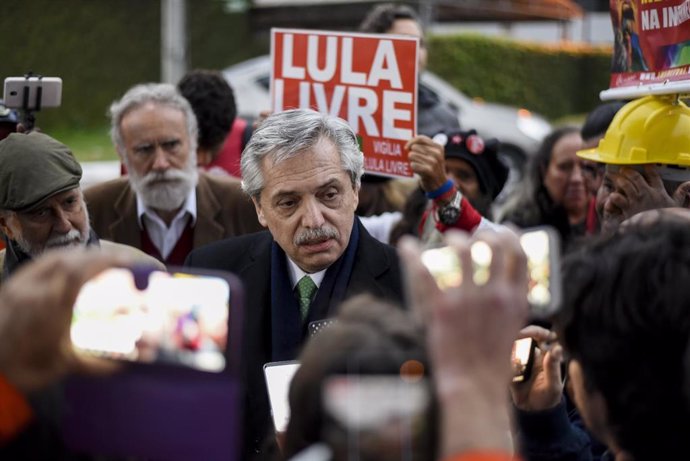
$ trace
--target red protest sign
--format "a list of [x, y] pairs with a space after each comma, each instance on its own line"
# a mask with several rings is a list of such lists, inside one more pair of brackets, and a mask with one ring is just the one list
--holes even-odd
[[[610, 85], [611, 89], [640, 86], [640, 95], [649, 93], [650, 85], [690, 81], [690, 0], [610, 0], [610, 7], [614, 36], [614, 52]], [[673, 84], [668, 92], [673, 93]]]
[[418, 40], [412, 37], [283, 29], [273, 29], [271, 48], [272, 63], [271, 86], [272, 109], [276, 112], [293, 108], [309, 108], [345, 119], [357, 134], [365, 157], [366, 172], [387, 176], [409, 177], [413, 175], [404, 147], [405, 143], [416, 134]]

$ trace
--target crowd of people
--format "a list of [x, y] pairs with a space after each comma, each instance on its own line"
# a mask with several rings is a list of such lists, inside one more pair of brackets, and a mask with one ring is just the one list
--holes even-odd
[[[242, 337], [240, 459], [497, 461], [502, 460], [675, 460], [685, 452], [690, 414], [690, 275], [690, 109], [678, 98], [649, 96], [630, 102], [605, 103], [593, 110], [582, 127], [559, 127], [546, 137], [528, 163], [521, 183], [498, 203], [509, 173], [499, 156], [500, 140], [483, 140], [472, 127], [459, 127], [451, 109], [430, 95], [419, 95], [419, 133], [406, 144], [415, 182], [366, 176], [357, 137], [346, 121], [305, 108], [270, 114], [254, 123], [237, 118], [232, 90], [218, 72], [195, 70], [175, 84], [136, 84], [110, 106], [112, 142], [123, 164], [123, 176], [81, 191], [82, 169], [69, 148], [46, 133], [23, 130], [12, 110], [0, 115], [0, 229], [6, 248], [0, 251], [0, 458], [5, 459], [85, 459], [65, 446], [60, 436], [61, 381], [74, 373], [117, 374], [111, 362], [79, 353], [70, 344], [71, 311], [82, 284], [106, 268], [143, 264], [158, 268], [181, 266], [234, 273], [244, 285]], [[536, 318], [528, 304], [529, 267], [519, 239], [522, 229], [550, 225], [559, 237], [562, 259], [549, 275], [560, 278], [561, 307], [553, 316]], [[267, 362], [300, 360], [289, 393], [291, 416], [285, 433], [275, 433], [263, 369]], [[378, 5], [362, 23], [361, 31], [424, 36], [415, 12], [403, 5]], [[456, 257], [461, 282], [440, 286], [423, 260], [425, 248], [447, 245]], [[530, 374], [514, 383], [510, 357], [516, 338], [534, 339]], [[349, 399], [344, 407], [367, 407], [369, 420], [339, 408], [332, 396]], [[479, 247], [489, 254], [483, 278], [476, 276]], [[331, 319], [317, 334], [309, 327]], [[391, 379], [376, 393], [382, 374]], [[403, 396], [387, 407], [391, 395]]]

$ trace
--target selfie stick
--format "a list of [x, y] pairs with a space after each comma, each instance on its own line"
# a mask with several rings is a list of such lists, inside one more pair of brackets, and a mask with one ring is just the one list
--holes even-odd
[[23, 91], [22, 114], [22, 123], [26, 131], [30, 131], [33, 130], [35, 123], [35, 119], [34, 110], [38, 112], [41, 108], [42, 98], [42, 86], [39, 85], [36, 90], [36, 100], [35, 109], [29, 109], [29, 95], [30, 91], [28, 83], [29, 78], [36, 77], [40, 80], [44, 77], [39, 74], [35, 74], [30, 71], [24, 76], [27, 81], [27, 85], [24, 86]]

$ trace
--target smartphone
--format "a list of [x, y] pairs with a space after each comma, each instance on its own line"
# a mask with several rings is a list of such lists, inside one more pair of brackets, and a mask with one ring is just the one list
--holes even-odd
[[271, 362], [264, 365], [264, 372], [275, 431], [281, 433], [286, 431], [290, 416], [289, 397], [288, 399], [290, 384], [293, 377], [300, 365], [299, 361], [285, 361], [281, 362]]
[[536, 342], [533, 338], [522, 338], [524, 339], [519, 339], [514, 342], [511, 355], [511, 361], [513, 372], [512, 382], [524, 382], [530, 379], [535, 354]]
[[[528, 283], [528, 300], [533, 318], [545, 318], [555, 313], [561, 303], [561, 284], [559, 266], [559, 241], [557, 233], [550, 227], [539, 227], [525, 230], [519, 236], [520, 243], [527, 257]], [[435, 279], [438, 285], [442, 289], [461, 286], [463, 276], [457, 254], [449, 247], [428, 249], [422, 253], [422, 261]], [[491, 249], [486, 243], [479, 241], [473, 244], [471, 251], [473, 270], [473, 280], [478, 284], [486, 283], [490, 275], [489, 270], [491, 259]]]
[[205, 371], [218, 372], [225, 370], [228, 333], [230, 286], [228, 281], [219, 276], [201, 275], [179, 272], [148, 271], [137, 281], [137, 271], [117, 268], [104, 271], [83, 286], [75, 302], [71, 327], [71, 338], [73, 346], [83, 353], [114, 359], [145, 363], [163, 363], [183, 366]]
[[92, 354], [119, 360], [117, 372], [105, 375], [75, 374], [68, 376], [64, 385], [64, 410], [61, 414], [62, 437], [70, 452], [91, 459], [151, 459], [173, 461], [199, 460], [210, 461], [235, 461], [241, 459], [241, 434], [244, 392], [241, 367], [244, 297], [241, 281], [231, 273], [201, 269], [168, 267], [168, 272], [149, 267], [137, 266], [127, 269], [115, 269], [102, 273], [83, 286], [76, 304], [72, 328], [73, 341], [81, 354]]
[[58, 77], [7, 77], [4, 81], [4, 102], [7, 107], [35, 111], [39, 110], [45, 107], [58, 107], [61, 105], [62, 87], [62, 79]]
[[309, 339], [332, 325], [336, 323], [336, 319], [332, 318], [327, 319], [319, 320], [308, 323], [308, 329]]
[[335, 375], [325, 381], [323, 389], [323, 405], [326, 417], [322, 428], [323, 438], [335, 453], [334, 459], [379, 459], [420, 459], [429, 453], [435, 440], [432, 433], [432, 400], [429, 380], [422, 378], [414, 380], [404, 379], [399, 375]]

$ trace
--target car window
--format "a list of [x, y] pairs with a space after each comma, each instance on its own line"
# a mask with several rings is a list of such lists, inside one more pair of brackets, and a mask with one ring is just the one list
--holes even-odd
[[435, 98], [444, 102], [448, 106], [458, 115], [461, 111], [460, 107], [451, 100], [441, 97], [438, 92], [431, 88], [429, 85], [425, 84], [421, 81], [419, 81], [418, 84], [421, 89], [426, 92], [434, 95]]

